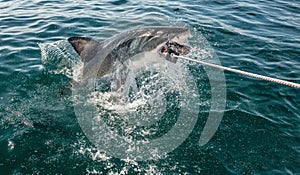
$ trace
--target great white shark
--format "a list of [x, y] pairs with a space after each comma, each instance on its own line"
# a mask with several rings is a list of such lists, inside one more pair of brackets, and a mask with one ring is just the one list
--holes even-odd
[[188, 37], [190, 36], [190, 32], [189, 28], [179, 27], [147, 27], [143, 28], [140, 28], [129, 30], [114, 36], [101, 42], [99, 42], [93, 39], [84, 37], [72, 37], [68, 39], [69, 42], [80, 56], [81, 60], [84, 64], [82, 78], [86, 79], [105, 76], [107, 74], [112, 71], [115, 63], [118, 62], [124, 63], [129, 59], [135, 57], [149, 54], [150, 55], [159, 57], [163, 50], [162, 50], [166, 43], [171, 42], [176, 43], [171, 46], [175, 47], [177, 54], [186, 54], [190, 51], [190, 47], [183, 44]]

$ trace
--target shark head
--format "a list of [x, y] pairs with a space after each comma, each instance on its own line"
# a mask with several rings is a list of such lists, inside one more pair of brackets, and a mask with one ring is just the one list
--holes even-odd
[[[178, 55], [183, 55], [188, 54], [191, 50], [192, 49], [188, 46], [183, 44], [190, 35], [190, 31], [188, 28], [176, 27], [151, 27], [153, 28], [141, 29], [140, 28], [142, 34], [140, 35], [141, 41], [139, 44], [142, 46], [144, 46], [143, 50], [154, 50], [160, 54], [161, 54], [163, 50], [165, 50], [172, 51]], [[143, 38], [147, 38], [146, 40]]]
[[139, 54], [142, 54], [146, 52], [151, 52], [155, 53], [160, 54], [162, 50], [162, 47], [166, 47], [167, 43], [179, 54], [186, 54], [190, 52], [190, 47], [183, 44], [190, 35], [190, 31], [188, 28], [178, 27], [148, 27], [146, 28], [140, 28], [126, 31], [116, 35], [106, 40], [99, 42], [90, 38], [82, 37], [72, 37], [68, 39], [69, 42], [80, 56], [81, 59], [85, 64], [84, 70], [83, 74], [85, 74], [89, 77], [94, 76], [102, 76], [109, 72], [116, 61], [125, 62], [126, 60]]
[[178, 27], [150, 27], [146, 28], [143, 28], [135, 30], [130, 31], [127, 33], [134, 34], [136, 39], [140, 40], [139, 44], [144, 47], [145, 45], [144, 50], [153, 50], [159, 48], [161, 46], [166, 44], [166, 42], [171, 41], [181, 44], [183, 44], [190, 35], [190, 31], [188, 28]]

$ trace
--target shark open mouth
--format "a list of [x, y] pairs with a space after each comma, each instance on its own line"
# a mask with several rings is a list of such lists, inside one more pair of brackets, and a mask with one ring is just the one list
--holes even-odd
[[177, 58], [172, 57], [172, 54], [179, 56], [180, 55], [185, 55], [190, 53], [191, 51], [191, 47], [174, 41], [167, 41], [161, 48], [159, 51], [160, 56], [164, 57], [166, 59], [171, 62], [175, 63], [177, 62]]

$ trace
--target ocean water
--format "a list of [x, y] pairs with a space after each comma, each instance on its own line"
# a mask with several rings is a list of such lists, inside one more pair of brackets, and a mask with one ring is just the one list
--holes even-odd
[[[151, 26], [173, 26], [190, 28], [193, 36], [188, 40], [195, 50], [191, 56], [197, 59], [204, 58], [207, 62], [211, 61], [208, 51], [224, 66], [300, 83], [300, 2], [295, 0], [253, 1], [246, 0], [242, 1], [221, 0], [203, 1], [187, 1], [183, 0], [173, 1], [110, 0], [100, 1], [39, 1], [12, 1], [0, 0], [0, 170], [0, 174], [154, 174], [300, 174], [300, 90], [290, 87], [243, 76], [225, 71], [226, 88], [226, 104], [223, 117], [218, 129], [210, 141], [204, 145], [199, 145], [199, 139], [209, 115], [211, 108], [220, 102], [211, 100], [213, 88], [208, 79], [220, 77], [209, 77], [208, 72], [219, 71], [191, 63], [183, 62], [167, 67], [182, 72], [172, 76], [175, 83], [181, 83], [175, 80], [194, 78], [197, 94], [197, 103], [186, 98], [180, 101], [176, 99], [182, 91], [187, 98], [192, 88], [168, 94], [164, 99], [168, 108], [153, 137], [158, 137], [163, 135], [174, 126], [180, 114], [196, 114], [195, 124], [182, 142], [166, 155], [148, 160], [140, 161], [133, 158], [119, 158], [104, 149], [99, 150], [87, 136], [79, 123], [71, 85], [74, 81], [69, 71], [73, 70], [75, 64], [61, 72], [53, 71], [43, 60], [76, 58], [76, 54], [71, 52], [62, 56], [58, 48], [67, 49], [66, 38], [73, 36], [88, 36], [100, 41], [130, 29]], [[170, 74], [153, 74], [142, 74], [138, 82], [150, 82], [149, 87], [160, 89], [160, 84], [151, 84], [152, 81], [164, 82], [163, 86], [173, 81], [167, 78]], [[111, 122], [110, 126], [121, 130], [132, 129], [132, 125], [124, 126], [118, 123], [121, 119], [107, 118], [106, 122]], [[142, 122], [144, 115], [134, 111], [126, 116]], [[147, 115], [160, 117], [161, 111], [153, 106]], [[186, 108], [177, 104], [184, 102], [190, 106]], [[155, 90], [148, 97], [156, 97]], [[195, 120], [187, 116], [186, 121]], [[166, 91], [156, 91], [162, 94]]]

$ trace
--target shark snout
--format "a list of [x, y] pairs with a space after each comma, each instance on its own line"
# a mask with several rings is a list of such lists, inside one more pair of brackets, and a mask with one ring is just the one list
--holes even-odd
[[177, 28], [173, 28], [174, 31], [169, 33], [174, 33], [172, 34], [176, 35], [169, 39], [171, 40], [178, 43], [183, 44], [187, 39], [187, 38], [191, 37], [190, 29], [188, 28], [179, 27]]

